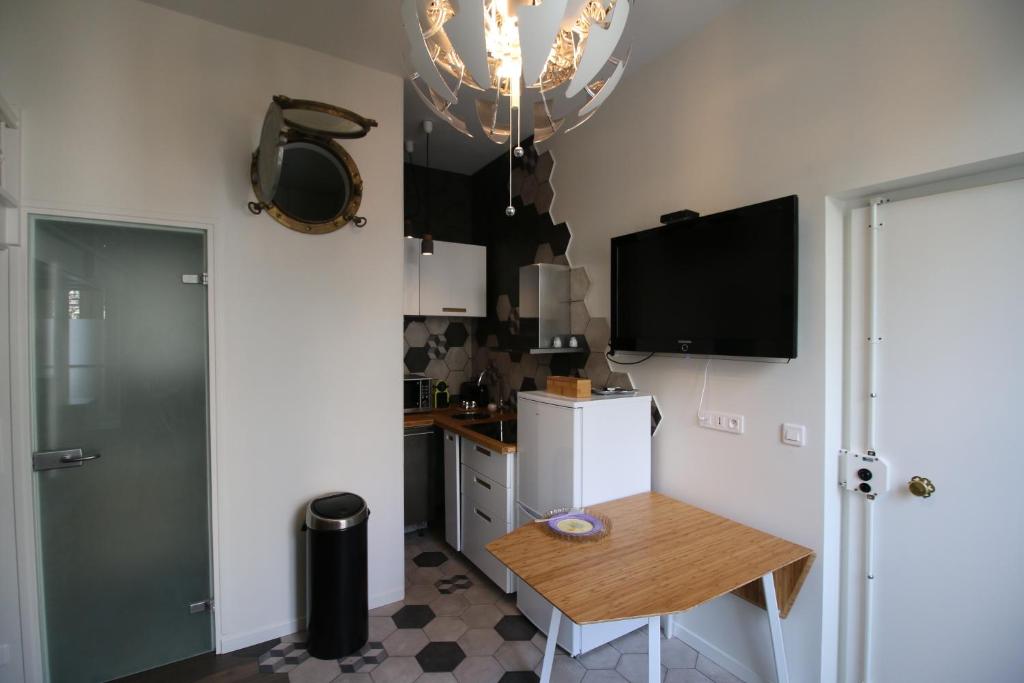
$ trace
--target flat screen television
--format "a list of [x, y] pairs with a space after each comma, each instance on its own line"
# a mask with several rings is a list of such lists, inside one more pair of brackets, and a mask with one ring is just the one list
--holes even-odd
[[710, 215], [697, 217], [611, 239], [611, 346], [614, 351], [673, 353], [760, 358], [791, 359], [797, 356], [797, 232], [798, 198], [794, 195]]

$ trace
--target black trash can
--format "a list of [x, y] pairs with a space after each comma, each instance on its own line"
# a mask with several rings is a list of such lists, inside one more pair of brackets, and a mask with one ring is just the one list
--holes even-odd
[[368, 608], [367, 523], [369, 511], [364, 500], [354, 493], [334, 493], [312, 500], [307, 507], [305, 525], [307, 532], [307, 650], [311, 656], [322, 659], [336, 659], [349, 655], [363, 647], [368, 640]]

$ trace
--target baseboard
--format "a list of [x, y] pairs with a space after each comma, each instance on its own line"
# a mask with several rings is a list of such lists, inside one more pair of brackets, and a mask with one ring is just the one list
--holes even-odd
[[[241, 634], [226, 636], [219, 639], [217, 646], [217, 653], [221, 654], [231, 652], [263, 642], [293, 634], [305, 628], [305, 616]], [[404, 587], [369, 597], [368, 604], [371, 609], [404, 599]]]
[[673, 635], [708, 658], [712, 660], [721, 667], [746, 683], [768, 683], [752, 670], [742, 663], [704, 638], [683, 626], [672, 616], [670, 620]]

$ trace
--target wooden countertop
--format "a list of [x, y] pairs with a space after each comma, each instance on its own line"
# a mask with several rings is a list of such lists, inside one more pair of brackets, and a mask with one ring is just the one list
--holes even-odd
[[472, 420], [462, 420], [456, 419], [452, 416], [460, 413], [471, 412], [486, 412], [486, 408], [469, 411], [456, 407], [451, 407], [427, 412], [404, 414], [404, 427], [424, 427], [435, 426], [452, 431], [471, 439], [493, 451], [505, 453], [515, 453], [518, 446], [514, 443], [504, 443], [466, 428], [470, 426], [507, 420], [515, 420], [517, 416], [516, 411], [501, 411], [490, 414], [487, 418]]
[[[757, 605], [757, 595], [751, 584], [760, 586], [759, 577], [773, 571], [781, 617], [787, 615], [815, 557], [812, 550], [657, 493], [643, 493], [587, 508], [612, 520], [611, 533], [591, 543], [556, 538], [538, 524], [528, 524], [485, 546], [499, 560], [577, 624], [664, 615], [688, 610], [731, 591]], [[759, 606], [765, 606], [762, 589]]]

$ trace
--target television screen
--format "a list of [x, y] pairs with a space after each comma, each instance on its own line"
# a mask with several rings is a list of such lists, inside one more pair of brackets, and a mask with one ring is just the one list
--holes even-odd
[[611, 345], [613, 350], [792, 359], [797, 356], [797, 230], [798, 198], [794, 195], [715, 214], [690, 219], [611, 239]]

